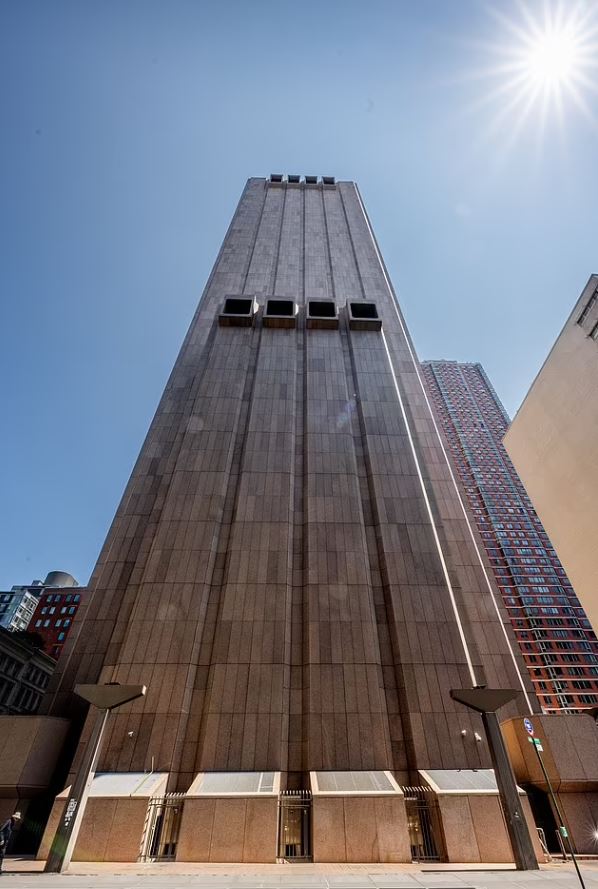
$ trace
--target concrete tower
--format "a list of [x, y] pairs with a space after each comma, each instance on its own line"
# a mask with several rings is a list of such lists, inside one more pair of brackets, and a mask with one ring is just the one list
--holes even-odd
[[79, 612], [58, 666], [45, 711], [54, 716], [72, 715], [74, 682], [145, 683], [148, 695], [114, 715], [100, 764], [102, 771], [131, 774], [150, 769], [168, 775], [168, 790], [186, 792], [200, 773], [278, 772], [282, 788], [310, 790], [310, 772], [388, 770], [399, 784], [422, 783], [421, 771], [490, 767], [487, 745], [473, 741], [478, 719], [449, 698], [449, 688], [485, 685], [521, 690], [507, 714], [531, 713], [537, 704], [482, 547], [450, 467], [424, 390], [416, 356], [356, 185], [326, 177], [275, 176], [248, 180], [90, 582], [88, 602]]

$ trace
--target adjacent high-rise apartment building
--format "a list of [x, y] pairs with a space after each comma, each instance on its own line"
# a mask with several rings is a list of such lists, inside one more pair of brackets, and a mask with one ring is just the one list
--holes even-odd
[[424, 377], [437, 418], [445, 436], [490, 562], [522, 654], [544, 712], [548, 713], [577, 711], [598, 706], [598, 642], [582, 607], [528, 495], [503, 445], [503, 438], [509, 426], [509, 418], [480, 364], [451, 361], [428, 361], [423, 364]]
[[505, 437], [505, 446], [529, 492], [594, 628], [598, 633], [598, 562], [594, 550], [598, 511], [598, 276], [594, 274], [589, 278], [564, 326], [532, 384]]

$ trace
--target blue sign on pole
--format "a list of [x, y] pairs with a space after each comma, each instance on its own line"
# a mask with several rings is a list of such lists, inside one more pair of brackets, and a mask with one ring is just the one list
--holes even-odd
[[531, 737], [534, 735], [534, 727], [530, 719], [528, 718], [524, 718], [523, 722], [525, 729]]

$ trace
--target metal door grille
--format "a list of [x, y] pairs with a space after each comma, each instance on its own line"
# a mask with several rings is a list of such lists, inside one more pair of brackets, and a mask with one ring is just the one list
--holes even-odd
[[311, 819], [312, 797], [311, 791], [302, 790], [294, 791], [289, 790], [280, 792], [279, 803], [278, 858], [293, 861], [309, 861], [312, 857], [311, 830]]
[[416, 861], [441, 861], [440, 845], [437, 838], [440, 834], [440, 816], [437, 799], [429, 788], [406, 786], [401, 788], [404, 794], [412, 859]]
[[170, 793], [165, 796], [152, 798], [149, 802], [142, 844], [141, 861], [171, 860], [175, 859], [185, 794]]

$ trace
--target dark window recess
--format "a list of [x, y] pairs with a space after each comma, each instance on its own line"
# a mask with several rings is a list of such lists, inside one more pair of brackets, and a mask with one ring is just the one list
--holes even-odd
[[270, 177], [270, 182], [277, 183], [282, 183], [283, 179], [283, 175], [281, 174], [271, 174]]
[[336, 317], [336, 304], [332, 301], [328, 301], [321, 300], [317, 301], [308, 301], [309, 313], [313, 318], [332, 318]]
[[308, 300], [308, 306], [306, 323], [307, 329], [337, 329], [339, 325], [337, 307], [334, 301], [330, 300]]
[[323, 184], [328, 186], [335, 185], [335, 177], [331, 176], [323, 176], [322, 179]]
[[279, 316], [292, 317], [295, 313], [295, 303], [291, 300], [279, 300], [271, 299], [267, 301], [266, 308], [266, 315], [271, 316]]
[[374, 303], [363, 303], [351, 302], [350, 305], [352, 315], [354, 318], [371, 320], [379, 318], [376, 306]]
[[291, 184], [298, 184], [300, 181], [300, 175], [290, 174], [288, 176], [288, 182]]
[[348, 301], [349, 315], [349, 328], [355, 330], [381, 330], [382, 323], [378, 313], [376, 304], [372, 302], [356, 302]]
[[306, 174], [305, 179], [306, 184], [317, 184], [317, 176], [307, 175]]
[[264, 311], [263, 322], [265, 327], [286, 328], [292, 328], [296, 327], [297, 319], [297, 305], [293, 300], [287, 299], [267, 299]]
[[596, 323], [592, 329], [590, 333], [590, 337], [594, 340], [598, 341], [598, 323]]
[[224, 305], [224, 314], [250, 314], [252, 310], [252, 299], [226, 298]]
[[256, 307], [255, 302], [253, 298], [229, 297], [225, 299], [223, 310], [219, 316], [219, 324], [222, 326], [252, 326]]

